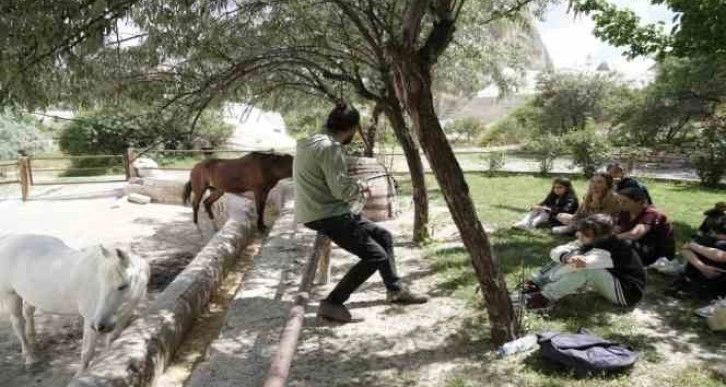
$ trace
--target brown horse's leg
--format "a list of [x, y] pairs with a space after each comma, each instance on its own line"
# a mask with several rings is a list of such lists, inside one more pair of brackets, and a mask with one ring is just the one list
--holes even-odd
[[219, 189], [213, 188], [210, 194], [204, 201], [205, 209], [210, 219], [210, 220], [214, 220], [214, 216], [212, 210], [212, 205], [225, 193]]
[[256, 204], [257, 213], [258, 217], [257, 226], [259, 231], [262, 231], [266, 230], [266, 226], [264, 223], [264, 214], [267, 197], [269, 192], [270, 188], [264, 187], [265, 188], [255, 190], [254, 192]]
[[208, 187], [203, 187], [198, 193], [196, 189], [194, 190], [194, 194], [193, 192], [194, 197], [192, 201], [193, 215], [193, 222], [198, 225], [198, 212], [202, 197], [207, 188]]
[[200, 204], [205, 191], [209, 188], [205, 174], [205, 170], [203, 166], [198, 163], [192, 170], [190, 174], [190, 180], [193, 198], [191, 202], [193, 211], [193, 222], [198, 225], [198, 213]]

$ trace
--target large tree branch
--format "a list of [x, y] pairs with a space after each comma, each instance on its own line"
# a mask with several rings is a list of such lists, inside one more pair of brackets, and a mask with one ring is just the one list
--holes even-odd
[[426, 13], [431, 2], [430, 0], [410, 0], [404, 12], [402, 20], [402, 28], [399, 43], [405, 51], [414, 52], [420, 33], [422, 24], [422, 20]]

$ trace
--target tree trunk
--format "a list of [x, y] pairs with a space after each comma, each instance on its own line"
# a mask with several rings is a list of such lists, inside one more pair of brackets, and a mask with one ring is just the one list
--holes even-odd
[[429, 65], [416, 55], [395, 48], [391, 51], [398, 97], [404, 104], [411, 118], [421, 146], [429, 162], [446, 200], [449, 209], [466, 248], [470, 255], [472, 264], [477, 275], [487, 306], [489, 320], [491, 324], [491, 337], [494, 344], [499, 345], [515, 338], [518, 333], [514, 313], [504, 279], [492, 251], [488, 237], [478, 217], [463, 173], [446, 138], [434, 109]]
[[413, 189], [414, 213], [413, 243], [420, 244], [429, 237], [428, 230], [429, 214], [428, 197], [425, 179], [424, 169], [418, 147], [414, 141], [407, 125], [398, 100], [391, 95], [386, 102], [384, 109], [386, 115], [392, 126], [397, 139], [403, 150], [408, 165]]
[[374, 157], [375, 142], [378, 126], [379, 117], [382, 111], [381, 101], [376, 102], [372, 113], [371, 122], [365, 134], [365, 144], [364, 157]]

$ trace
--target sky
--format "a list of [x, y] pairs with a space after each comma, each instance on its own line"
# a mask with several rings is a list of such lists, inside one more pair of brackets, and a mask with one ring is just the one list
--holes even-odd
[[[566, 3], [550, 7], [541, 21], [537, 22], [537, 27], [556, 69], [582, 69], [587, 67], [588, 59], [591, 66], [595, 66], [604, 61], [608, 63], [611, 69], [616, 70], [624, 74], [626, 79], [635, 80], [648, 79], [648, 69], [654, 64], [653, 59], [641, 58], [629, 61], [622, 55], [623, 50], [612, 46], [599, 40], [593, 33], [594, 23], [589, 17], [582, 15], [577, 17], [567, 13]], [[651, 23], [661, 21], [665, 22], [667, 30], [670, 29], [673, 13], [665, 7], [652, 5], [650, 0], [609, 0], [621, 8], [630, 8], [640, 16], [643, 22]]]

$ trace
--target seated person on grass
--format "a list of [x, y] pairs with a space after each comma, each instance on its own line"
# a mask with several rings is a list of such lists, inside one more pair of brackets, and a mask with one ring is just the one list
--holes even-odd
[[553, 182], [551, 190], [545, 199], [541, 202], [532, 206], [530, 211], [521, 222], [515, 223], [513, 227], [523, 229], [533, 228], [546, 226], [551, 227], [563, 225], [557, 220], [557, 216], [561, 213], [574, 214], [578, 207], [578, 200], [570, 179], [563, 177], [557, 177]]
[[699, 234], [704, 235], [708, 235], [713, 231], [713, 227], [718, 221], [722, 217], [726, 216], [726, 202], [719, 202], [714, 205], [714, 207], [704, 212], [704, 216], [706, 217], [700, 226], [698, 230]]
[[626, 175], [623, 169], [619, 163], [612, 163], [607, 166], [606, 171], [613, 179], [615, 185], [614, 190], [618, 192], [626, 188], [640, 188], [644, 192], [647, 203], [651, 205], [654, 204], [646, 186], [632, 177]]
[[640, 256], [643, 264], [649, 266], [662, 257], [672, 260], [675, 256], [675, 238], [673, 228], [666, 215], [648, 203], [644, 192], [639, 188], [632, 187], [617, 191], [623, 210], [617, 219], [616, 231], [618, 238], [628, 241]]
[[555, 227], [551, 230], [555, 234], [572, 234], [575, 230], [575, 223], [580, 219], [593, 214], [602, 213], [615, 217], [620, 211], [620, 205], [616, 194], [612, 191], [613, 185], [613, 181], [609, 174], [603, 173], [596, 173], [590, 180], [588, 190], [579, 206], [575, 214], [561, 213], [557, 215], [557, 220], [564, 225]]
[[676, 297], [711, 299], [726, 295], [726, 216], [721, 216], [713, 225], [712, 232], [708, 235], [698, 235], [690, 242], [683, 246], [681, 253], [687, 263], [685, 273], [669, 286], [668, 293]]
[[642, 299], [646, 281], [645, 271], [638, 255], [626, 242], [613, 236], [613, 222], [610, 216], [603, 214], [597, 214], [586, 217], [577, 223], [577, 241], [554, 248], [549, 255], [557, 264], [544, 268], [536, 273], [523, 286], [522, 292], [526, 294], [526, 307], [530, 309], [547, 308], [554, 302], [587, 286], [591, 288], [614, 304], [624, 306], [634, 305]]

